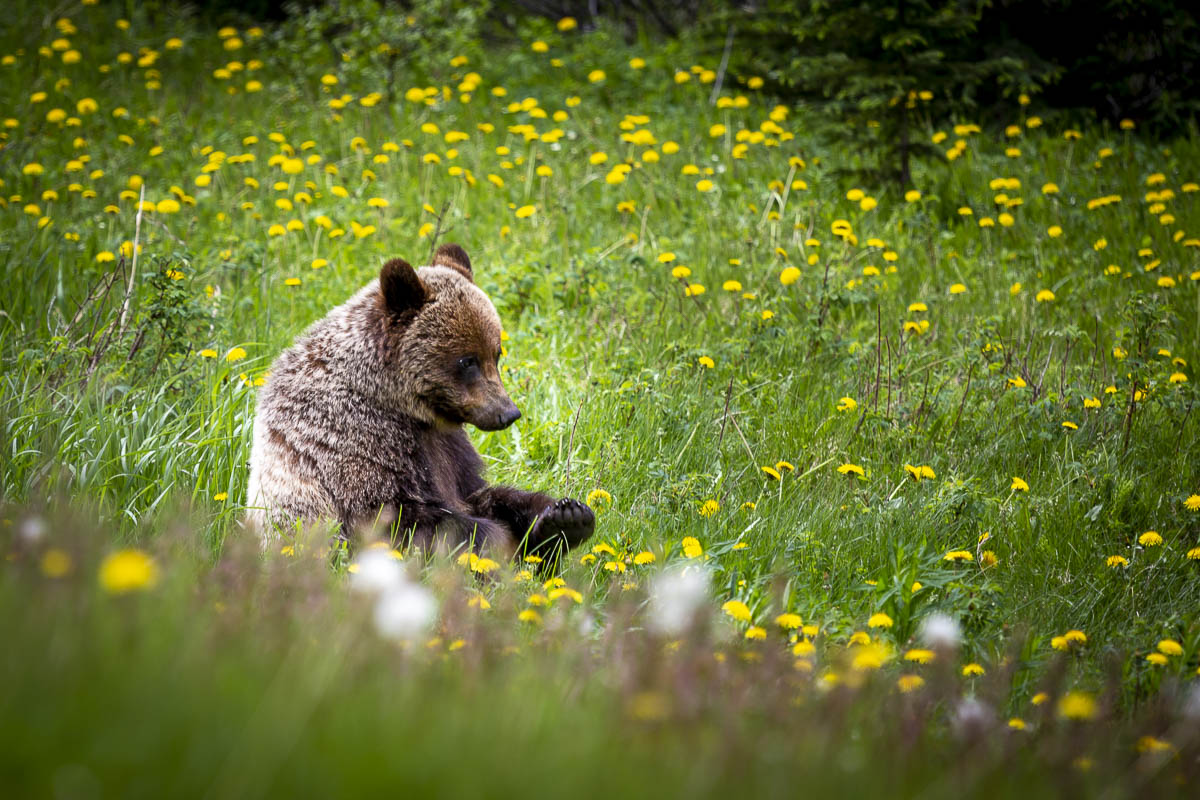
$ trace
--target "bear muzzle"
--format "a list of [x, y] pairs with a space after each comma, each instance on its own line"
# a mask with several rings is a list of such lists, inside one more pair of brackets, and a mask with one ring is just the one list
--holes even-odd
[[485, 431], [497, 431], [507, 428], [521, 417], [521, 412], [507, 396], [502, 402], [481, 411], [471, 422], [475, 427]]

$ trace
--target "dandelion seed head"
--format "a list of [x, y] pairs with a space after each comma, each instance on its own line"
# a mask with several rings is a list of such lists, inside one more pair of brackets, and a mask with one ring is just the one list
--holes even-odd
[[21, 540], [27, 545], [33, 545], [38, 543], [44, 538], [46, 531], [46, 523], [40, 516], [30, 516], [22, 520], [18, 529], [18, 534]]
[[357, 568], [350, 573], [350, 587], [357, 592], [374, 595], [385, 592], [398, 586], [406, 580], [402, 564], [395, 558], [387, 548], [372, 548], [366, 550], [354, 560], [354, 566]]
[[922, 624], [920, 634], [921, 640], [928, 646], [935, 649], [956, 649], [962, 641], [962, 632], [959, 623], [951, 617], [942, 613], [935, 613], [925, 618]]
[[[425, 632], [434, 622], [437, 612], [437, 603], [431, 592], [418, 584], [402, 581], [383, 592], [376, 602], [373, 614], [373, 622], [378, 633], [386, 638], [398, 641], [411, 641]], [[383, 552], [382, 557], [392, 560]]]
[[698, 612], [708, 603], [710, 581], [707, 569], [695, 566], [669, 568], [657, 574], [650, 583], [649, 600], [646, 625], [649, 630], [660, 636], [671, 637], [682, 635], [690, 628]]

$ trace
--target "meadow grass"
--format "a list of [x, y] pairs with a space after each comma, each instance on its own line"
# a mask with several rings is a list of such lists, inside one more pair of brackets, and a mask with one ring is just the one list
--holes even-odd
[[[2, 485], [7, 559], [0, 580], [7, 643], [3, 773], [28, 793], [330, 793], [342, 785], [511, 794], [543, 781], [589, 793], [784, 791], [802, 770], [806, 787], [947, 795], [964, 781], [980, 793], [1178, 791], [1195, 777], [1198, 709], [1188, 707], [1200, 655], [1200, 446], [1192, 365], [1200, 348], [1200, 139], [1162, 141], [1013, 104], [1008, 130], [981, 130], [916, 97], [941, 157], [917, 166], [914, 191], [864, 183], [818, 109], [783, 107], [754, 89], [754, 76], [721, 75], [692, 41], [634, 43], [529, 20], [503, 45], [470, 40], [389, 86], [358, 57], [316, 56], [297, 26], [211, 28], [183, 16], [91, 4], [59, 13], [21, 2], [0, 32], [0, 195]], [[463, 244], [506, 326], [503, 380], [525, 416], [503, 433], [471, 433], [495, 480], [585, 499], [599, 510], [596, 537], [551, 570], [404, 554], [410, 579], [432, 588], [442, 611], [423, 639], [398, 645], [376, 635], [368, 601], [346, 594], [346, 560], [330, 568], [320, 543], [298, 541], [262, 557], [241, 526], [255, 393], [281, 349], [398, 255], [418, 265], [443, 241]], [[655, 576], [702, 569], [711, 594], [686, 637], [653, 635]], [[132, 547], [155, 558], [129, 596], [110, 597], [96, 574], [108, 551]], [[934, 613], [955, 622], [962, 640], [922, 654], [920, 628]]]

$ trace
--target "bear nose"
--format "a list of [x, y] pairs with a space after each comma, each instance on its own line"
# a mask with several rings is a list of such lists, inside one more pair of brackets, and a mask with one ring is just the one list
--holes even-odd
[[502, 410], [499, 414], [498, 420], [500, 428], [505, 428], [511, 425], [521, 417], [521, 412], [515, 405], [510, 403], [508, 408]]

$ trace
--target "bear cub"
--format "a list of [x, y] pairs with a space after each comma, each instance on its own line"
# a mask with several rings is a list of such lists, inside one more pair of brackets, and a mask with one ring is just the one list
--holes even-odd
[[482, 461], [463, 428], [464, 423], [489, 432], [506, 428], [521, 416], [500, 381], [501, 323], [492, 302], [474, 282], [470, 259], [460, 246], [448, 243], [437, 249], [432, 265], [415, 269], [400, 258], [384, 263], [379, 277], [316, 323], [275, 360], [259, 398], [254, 427], [248, 497], [248, 523], [259, 531], [265, 546], [282, 530], [326, 520], [340, 523], [343, 537], [391, 526], [425, 551], [443, 542], [452, 548], [464, 543], [510, 554], [522, 545], [525, 553], [545, 555], [586, 540], [594, 531], [594, 512], [579, 501], [485, 483]]

